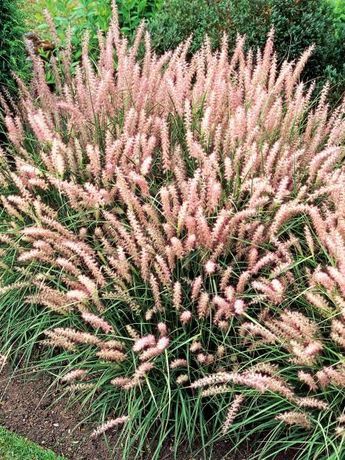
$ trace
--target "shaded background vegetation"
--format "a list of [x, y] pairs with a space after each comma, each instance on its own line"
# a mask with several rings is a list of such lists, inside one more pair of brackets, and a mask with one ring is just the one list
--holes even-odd
[[[275, 29], [275, 46], [280, 60], [297, 58], [305, 48], [315, 43], [316, 47], [303, 75], [306, 80], [315, 79], [319, 90], [327, 79], [331, 86], [331, 96], [334, 103], [338, 102], [345, 91], [345, 2], [339, 0], [188, 0], [118, 0], [119, 15], [122, 29], [131, 39], [140, 21], [145, 20], [152, 35], [154, 47], [158, 53], [174, 48], [179, 43], [192, 35], [191, 53], [200, 47], [206, 34], [210, 37], [213, 46], [218, 46], [225, 31], [229, 38], [229, 52], [233, 49], [237, 34], [246, 35], [246, 47], [263, 47], [267, 34], [273, 25]], [[88, 29], [91, 39], [91, 49], [96, 60], [97, 54], [97, 30], [105, 31], [111, 15], [111, 0], [33, 0], [24, 3], [20, 0], [4, 0], [0, 7], [0, 23], [2, 32], [0, 39], [0, 63], [1, 67], [0, 84], [11, 88], [11, 70], [25, 76], [30, 72], [25, 56], [22, 36], [25, 31], [34, 31], [44, 38], [49, 34], [44, 15], [45, 8], [49, 11], [54, 19], [59, 37], [64, 41], [66, 29], [71, 28], [73, 39], [74, 61], [79, 62], [83, 33]], [[47, 76], [53, 80], [53, 75]]]
[[12, 70], [23, 76], [25, 74], [27, 65], [26, 63], [25, 50], [22, 37], [26, 29], [24, 19], [23, 0], [1, 0], [0, 7], [0, 86], [9, 90], [13, 90]]

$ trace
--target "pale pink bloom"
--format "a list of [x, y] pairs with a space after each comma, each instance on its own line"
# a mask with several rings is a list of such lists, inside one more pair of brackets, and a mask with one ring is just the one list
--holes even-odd
[[142, 361], [146, 361], [159, 355], [169, 346], [170, 341], [168, 337], [162, 336], [158, 341], [156, 346], [149, 348], [143, 352], [140, 356], [140, 360]]
[[196, 244], [196, 236], [193, 234], [189, 234], [187, 238], [184, 246], [186, 251], [189, 252], [193, 250], [195, 248]]
[[176, 381], [177, 385], [181, 385], [188, 382], [189, 380], [189, 378], [187, 374], [179, 374], [181, 375], [177, 376]]
[[208, 275], [212, 274], [216, 271], [217, 267], [217, 264], [211, 260], [208, 260], [204, 266], [205, 271]]
[[224, 290], [223, 288], [227, 301], [231, 303], [235, 300], [235, 289], [231, 286], [227, 286]]
[[175, 369], [179, 367], [187, 367], [188, 363], [187, 364], [187, 360], [180, 358], [181, 359], [177, 359], [173, 360], [170, 364], [170, 368], [172, 369]]
[[157, 344], [157, 348], [162, 351], [166, 349], [169, 345], [170, 339], [167, 337], [162, 337], [158, 340]]
[[202, 350], [202, 346], [200, 342], [193, 342], [190, 346], [190, 350], [192, 353], [196, 353], [197, 351]]
[[155, 337], [151, 334], [146, 336], [145, 336], [137, 340], [136, 341], [133, 346], [133, 351], [138, 352], [139, 352], [147, 348], [156, 346], [156, 341]]
[[192, 319], [192, 313], [189, 311], [185, 311], [181, 313], [180, 318], [181, 323], [184, 325], [188, 324]]
[[310, 374], [306, 372], [302, 371], [299, 371], [298, 373], [298, 377], [300, 381], [301, 381], [307, 385], [311, 391], [316, 391], [317, 389], [317, 384], [315, 381], [314, 377]]
[[82, 317], [84, 321], [88, 323], [92, 326], [97, 329], [101, 329], [106, 333], [114, 332], [113, 331], [113, 327], [110, 325], [104, 320], [96, 315], [92, 314], [88, 312], [82, 312]]
[[325, 410], [329, 409], [329, 404], [324, 401], [317, 399], [313, 397], [302, 397], [296, 399], [297, 405], [300, 407], [315, 408], [321, 410]]
[[109, 361], [121, 362], [125, 360], [126, 359], [126, 355], [122, 352], [118, 350], [114, 349], [101, 349], [100, 351], [96, 352], [96, 355], [100, 358], [104, 360]]
[[245, 312], [246, 308], [246, 306], [243, 300], [239, 299], [237, 299], [236, 301], [235, 299], [234, 308], [235, 314], [240, 315], [241, 315]]
[[88, 299], [89, 295], [89, 294], [84, 291], [73, 289], [75, 290], [68, 291], [67, 294], [66, 294], [69, 299], [76, 301], [83, 302]]
[[210, 310], [210, 304], [209, 306], [210, 301], [208, 293], [204, 292], [202, 292], [199, 298], [199, 301], [197, 307], [198, 316], [200, 319], [204, 318], [209, 314]]
[[174, 237], [172, 239], [171, 237], [171, 242], [174, 253], [177, 258], [182, 258], [184, 254], [184, 250], [183, 246], [181, 242], [178, 238]]
[[124, 416], [114, 419], [110, 420], [99, 426], [97, 429], [92, 432], [91, 437], [97, 437], [99, 436], [110, 429], [116, 426], [121, 425], [125, 423], [129, 420], [129, 416]]
[[64, 375], [61, 380], [63, 382], [69, 383], [73, 381], [82, 379], [86, 374], [86, 370], [80, 369], [75, 369]]
[[244, 395], [240, 394], [235, 396], [229, 408], [222, 429], [222, 434], [226, 434], [233, 423], [234, 420], [245, 398]]
[[0, 373], [4, 367], [7, 363], [7, 357], [5, 355], [1, 354], [0, 355]]
[[149, 173], [151, 166], [152, 161], [152, 157], [151, 156], [147, 156], [143, 162], [142, 161], [141, 169], [140, 171], [143, 176], [145, 176]]
[[159, 324], [158, 322], [157, 328], [161, 336], [166, 336], [168, 333], [168, 329], [166, 324], [161, 322]]
[[300, 426], [308, 430], [312, 428], [312, 426], [309, 418], [306, 414], [302, 412], [292, 411], [288, 411], [283, 413], [282, 413], [275, 417], [275, 419], [283, 422], [288, 425], [295, 425]]
[[177, 311], [179, 311], [181, 309], [182, 303], [182, 287], [180, 282], [176, 281], [174, 284], [173, 291], [173, 305], [176, 310]]
[[202, 276], [201, 275], [194, 279], [194, 280], [192, 284], [192, 291], [191, 296], [193, 300], [196, 300], [198, 298], [203, 282]]

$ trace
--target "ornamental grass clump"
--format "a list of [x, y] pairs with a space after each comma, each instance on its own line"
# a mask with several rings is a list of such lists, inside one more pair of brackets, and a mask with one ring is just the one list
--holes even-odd
[[[234, 449], [249, 436], [260, 445], [252, 453], [252, 458], [273, 458], [289, 447], [300, 447], [300, 458], [338, 458], [343, 448], [343, 412], [345, 380], [345, 286], [344, 103], [330, 114], [327, 103], [327, 86], [316, 104], [312, 99], [313, 86], [306, 86], [299, 78], [312, 49], [308, 49], [296, 63], [285, 62], [278, 68], [271, 33], [263, 51], [244, 53], [241, 37], [230, 60], [225, 36], [221, 50], [213, 52], [207, 39], [200, 51], [187, 59], [189, 41], [161, 57], [152, 52], [149, 35], [140, 27], [132, 46], [119, 33], [116, 10], [107, 35], [99, 37], [100, 57], [95, 67], [88, 57], [88, 40], [85, 36], [81, 63], [70, 72], [71, 47], [66, 46], [54, 63], [56, 86], [53, 92], [46, 83], [42, 61], [32, 53], [35, 75], [29, 89], [21, 83], [21, 100], [13, 112], [5, 105], [7, 130], [12, 144], [1, 151], [2, 281], [1, 327], [10, 331], [15, 308], [25, 312], [25, 321], [34, 329], [46, 325], [40, 344], [53, 348], [51, 355], [43, 354], [43, 367], [60, 375], [62, 386], [80, 396], [102, 423], [94, 435], [117, 428], [123, 458], [138, 458], [145, 449], [151, 458], [158, 459], [165, 444], [170, 443], [173, 455], [193, 449], [197, 440], [207, 454], [215, 441], [228, 436]], [[9, 292], [21, 293], [22, 301], [11, 305]], [[143, 43], [146, 51], [141, 61], [136, 55]], [[6, 343], [13, 350], [17, 345], [7, 337]]]

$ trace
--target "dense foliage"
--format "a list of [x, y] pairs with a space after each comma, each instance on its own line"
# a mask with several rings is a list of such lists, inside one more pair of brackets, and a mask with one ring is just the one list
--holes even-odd
[[8, 90], [12, 90], [14, 85], [12, 76], [12, 72], [23, 73], [25, 66], [25, 59], [26, 59], [22, 36], [25, 30], [23, 17], [20, 10], [22, 2], [21, 0], [2, 0], [0, 4], [0, 88], [2, 87]]
[[[70, 29], [72, 40], [72, 47], [73, 51], [72, 62], [75, 65], [81, 57], [81, 44], [86, 31], [89, 36], [89, 48], [91, 60], [97, 60], [99, 32], [106, 32], [111, 15], [111, 0], [34, 0], [31, 4], [27, 6], [27, 11], [29, 15], [28, 26], [43, 38], [51, 36], [44, 11], [47, 10], [54, 19], [56, 34], [63, 47], [66, 41], [66, 31]], [[117, 0], [121, 31], [131, 39], [134, 36], [135, 32], [141, 21], [150, 19], [161, 6], [162, 0]], [[51, 73], [48, 78], [52, 81], [55, 79]]]
[[306, 67], [304, 75], [307, 79], [314, 78], [321, 79], [324, 84], [326, 77], [330, 79], [338, 96], [345, 90], [345, 69], [343, 65], [345, 60], [345, 33], [344, 24], [340, 25], [339, 21], [340, 13], [335, 14], [331, 5], [323, 0], [259, 0], [255, 1], [247, 0], [192, 0], [188, 2], [181, 0], [167, 0], [161, 9], [151, 20], [150, 29], [153, 39], [153, 43], [157, 51], [162, 52], [174, 48], [182, 41], [193, 35], [191, 47], [191, 52], [199, 49], [207, 33], [213, 46], [219, 46], [224, 32], [228, 33], [230, 51], [234, 48], [237, 34], [246, 35], [246, 46], [255, 48], [263, 46], [268, 32], [273, 26], [275, 30], [275, 47], [280, 62], [285, 59], [296, 59], [308, 46], [315, 44], [315, 50]]
[[[345, 226], [344, 163], [345, 101], [331, 112], [325, 87], [317, 104], [312, 104], [312, 88], [299, 80], [312, 50], [306, 50], [298, 61], [279, 65], [271, 34], [262, 52], [245, 54], [242, 37], [231, 54], [225, 36], [220, 51], [213, 51], [208, 39], [196, 53], [189, 52], [189, 42], [162, 56], [156, 55], [144, 27], [139, 28], [132, 47], [120, 33], [116, 15], [106, 37], [100, 40], [100, 57], [95, 67], [89, 56], [88, 39], [84, 39], [80, 62], [71, 73], [72, 54], [69, 42], [57, 51], [54, 89], [47, 85], [43, 61], [31, 51], [35, 75], [30, 89], [21, 84], [21, 100], [14, 112], [5, 106], [7, 130], [12, 145], [0, 153], [0, 246], [1, 256], [0, 335], [4, 355], [29, 349], [36, 341], [54, 350], [49, 356], [43, 354], [43, 367], [60, 376], [65, 389], [80, 395], [98, 418], [105, 422], [94, 431], [95, 437], [117, 426], [124, 426], [119, 440], [123, 459], [138, 459], [145, 449], [153, 460], [160, 458], [164, 443], [171, 442], [174, 456], [193, 449], [197, 439], [206, 456], [216, 441], [230, 436], [233, 449], [248, 438], [253, 442], [252, 458], [273, 459], [290, 447], [299, 447], [298, 459], [341, 460], [345, 429], [344, 399], [345, 377]], [[146, 50], [143, 58], [136, 57], [142, 45]]]

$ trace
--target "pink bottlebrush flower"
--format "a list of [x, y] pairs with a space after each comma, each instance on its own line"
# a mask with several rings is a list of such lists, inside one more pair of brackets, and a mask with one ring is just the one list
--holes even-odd
[[170, 339], [167, 337], [162, 337], [158, 340], [157, 344], [157, 348], [162, 351], [164, 351], [169, 345]]
[[94, 390], [95, 388], [95, 384], [93, 383], [77, 383], [75, 384], [71, 384], [65, 388], [70, 392], [74, 392], [87, 391]]
[[183, 246], [181, 242], [178, 238], [174, 237], [171, 239], [172, 248], [176, 257], [179, 259], [181, 259], [182, 258], [184, 254], [184, 250]]
[[198, 298], [203, 282], [202, 276], [197, 276], [199, 277], [195, 278], [192, 284], [192, 288], [191, 297], [194, 301]]
[[326, 289], [331, 290], [334, 288], [335, 284], [335, 283], [331, 277], [326, 273], [320, 270], [317, 270], [313, 275], [313, 277], [312, 277], [315, 282], [320, 284], [324, 286]]
[[192, 353], [196, 353], [197, 351], [202, 350], [202, 346], [200, 342], [196, 341], [194, 343], [193, 341], [191, 345], [190, 346], [190, 350]]
[[176, 381], [177, 385], [182, 385], [188, 382], [189, 380], [189, 378], [187, 374], [180, 374], [180, 375], [176, 377]]
[[306, 372], [302, 371], [300, 371], [299, 370], [298, 375], [299, 380], [307, 385], [311, 391], [316, 391], [317, 389], [317, 384], [315, 381], [314, 377], [310, 374]]
[[289, 411], [281, 414], [275, 417], [276, 420], [281, 421], [288, 425], [295, 425], [300, 426], [308, 430], [312, 428], [312, 426], [310, 420], [306, 414], [302, 412], [293, 411]]
[[321, 311], [319, 312], [327, 313], [331, 311], [330, 305], [327, 301], [322, 295], [314, 293], [309, 291], [305, 293], [305, 298], [317, 309]]
[[155, 266], [159, 279], [165, 286], [170, 287], [171, 283], [171, 273], [168, 265], [162, 256], [158, 255], [157, 254], [155, 258], [157, 262]]
[[97, 429], [92, 432], [91, 437], [97, 437], [104, 433], [110, 429], [116, 426], [121, 425], [125, 423], [129, 420], [129, 416], [123, 416], [115, 419], [110, 420], [107, 422], [99, 426]]
[[208, 190], [207, 203], [209, 211], [212, 212], [217, 208], [221, 194], [222, 188], [221, 190], [221, 186], [220, 182], [212, 181], [212, 183]]
[[247, 271], [244, 271], [240, 276], [236, 287], [236, 291], [238, 294], [242, 294], [251, 277], [251, 273]]
[[229, 266], [223, 271], [220, 282], [220, 289], [224, 291], [227, 286], [228, 286], [231, 275], [233, 273], [233, 269], [232, 266]]
[[99, 347], [103, 349], [116, 349], [122, 351], [124, 350], [124, 344], [121, 342], [117, 340], [106, 340], [108, 341], [103, 341], [98, 344]]
[[145, 158], [145, 159], [142, 163], [140, 171], [143, 176], [146, 176], [150, 171], [151, 166], [152, 162], [152, 158], [153, 157], [149, 156]]
[[45, 334], [50, 338], [47, 340], [43, 340], [41, 343], [48, 346], [56, 347], [60, 347], [68, 351], [75, 351], [76, 349], [75, 343], [74, 343], [70, 340], [64, 336], [59, 334], [52, 331], [46, 331]]
[[150, 334], [150, 335], [145, 336], [137, 340], [136, 341], [133, 346], [133, 351], [138, 352], [139, 352], [147, 348], [156, 346], [156, 340], [154, 336]]
[[199, 298], [199, 301], [197, 307], [198, 317], [201, 319], [206, 317], [210, 312], [210, 301], [208, 293], [204, 292], [202, 292]]
[[187, 360], [180, 358], [181, 359], [177, 359], [173, 360], [170, 364], [170, 367], [171, 369], [175, 369], [181, 367], [187, 367], [188, 365]]
[[23, 134], [23, 129], [22, 125], [20, 121], [17, 116], [16, 119], [14, 119], [8, 115], [5, 118], [6, 127], [8, 132], [9, 137], [11, 141], [15, 146], [19, 148], [24, 139]]
[[158, 341], [156, 346], [149, 348], [141, 354], [140, 359], [142, 361], [146, 361], [161, 354], [169, 345], [170, 341], [168, 337], [162, 336]]
[[89, 294], [84, 291], [75, 289], [70, 291], [66, 294], [68, 298], [74, 301], [81, 302], [83, 302], [89, 298]]
[[229, 322], [225, 320], [217, 320], [216, 323], [219, 329], [222, 331], [226, 332], [229, 328]]
[[235, 314], [240, 315], [241, 315], [245, 312], [246, 308], [246, 306], [243, 300], [239, 299], [237, 299], [234, 304], [234, 308]]
[[220, 296], [216, 295], [213, 299], [213, 303], [216, 307], [217, 311], [215, 317], [215, 321], [220, 321], [220, 320], [225, 318], [226, 319], [230, 318], [234, 313], [233, 307], [230, 303]]
[[110, 333], [114, 331], [112, 326], [111, 326], [104, 320], [96, 315], [86, 312], [82, 312], [82, 315], [81, 315], [85, 322], [89, 323], [92, 326], [96, 329], [101, 329], [106, 333]]
[[128, 324], [127, 323], [126, 328], [127, 332], [129, 336], [135, 340], [139, 340], [140, 338], [140, 334], [138, 332], [132, 325]]
[[77, 330], [70, 328], [55, 328], [52, 332], [57, 335], [65, 337], [73, 342], [81, 344], [95, 345], [99, 345], [100, 341], [100, 339], [94, 335], [89, 333], [77, 331]]
[[150, 308], [152, 309], [147, 310], [145, 314], [145, 320], [147, 321], [151, 321], [153, 319], [155, 312], [156, 314], [156, 309], [154, 308]]
[[147, 182], [143, 176], [138, 174], [133, 171], [131, 171], [129, 175], [130, 178], [133, 182], [134, 183], [139, 186], [144, 197], [149, 195], [149, 188]]
[[145, 362], [143, 363], [141, 363], [136, 370], [134, 376], [134, 378], [138, 378], [141, 379], [143, 378], [154, 368], [154, 364], [153, 363]]
[[125, 388], [127, 385], [131, 384], [132, 380], [131, 378], [125, 377], [119, 377], [112, 379], [111, 382], [112, 385], [117, 386], [121, 388]]
[[324, 401], [320, 400], [313, 397], [300, 397], [302, 398], [297, 398], [296, 401], [298, 406], [301, 407], [313, 408], [321, 410], [328, 410], [329, 408], [329, 404]]
[[205, 273], [209, 275], [215, 273], [215, 272], [217, 268], [217, 264], [211, 260], [208, 260], [204, 266]]
[[182, 303], [182, 287], [180, 282], [176, 281], [174, 284], [173, 291], [173, 305], [176, 311], [178, 311], [181, 309]]
[[161, 311], [162, 309], [161, 299], [160, 294], [160, 290], [158, 282], [156, 278], [152, 273], [150, 276], [149, 282], [152, 292], [154, 300], [155, 309], [158, 311]]
[[229, 408], [222, 429], [222, 433], [225, 434], [229, 431], [229, 429], [233, 423], [234, 420], [245, 398], [244, 395], [240, 394], [239, 395], [235, 395], [234, 399]]
[[183, 311], [180, 316], [180, 320], [183, 326], [189, 323], [192, 319], [192, 313], [189, 311]]
[[166, 324], [161, 322], [159, 324], [158, 322], [157, 328], [160, 334], [160, 336], [167, 336], [168, 332], [168, 329]]
[[198, 353], [196, 359], [197, 357], [197, 361], [201, 364], [203, 364], [207, 363], [207, 355], [203, 353]]
[[217, 373], [208, 375], [208, 376], [202, 378], [195, 381], [191, 384], [191, 388], [202, 388], [206, 386], [212, 386], [221, 383], [227, 383], [231, 382], [231, 374], [229, 373], [223, 372], [219, 372]]
[[82, 379], [86, 374], [86, 370], [80, 369], [75, 369], [64, 375], [61, 380], [63, 382], [69, 383], [73, 381]]
[[208, 397], [223, 394], [227, 393], [228, 395], [231, 391], [231, 387], [228, 385], [224, 384], [222, 385], [216, 385], [205, 389], [201, 391], [201, 396], [204, 397]]
[[96, 352], [96, 355], [100, 358], [104, 360], [109, 361], [121, 362], [125, 360], [126, 359], [126, 355], [122, 352], [118, 350], [114, 349], [101, 349], [100, 351]]
[[223, 289], [226, 297], [227, 301], [231, 303], [235, 301], [235, 290], [232, 286], [228, 286]]

